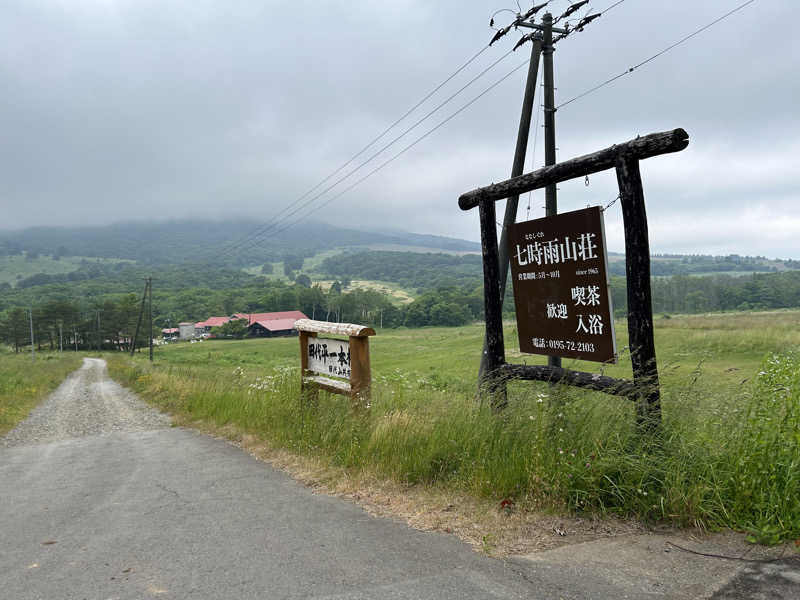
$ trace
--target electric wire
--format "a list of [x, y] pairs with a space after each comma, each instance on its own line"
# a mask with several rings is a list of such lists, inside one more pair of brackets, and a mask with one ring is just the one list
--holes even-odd
[[620, 73], [556, 106], [555, 111], [594, 92], [633, 72], [637, 69], [645, 65], [694, 37], [730, 16], [756, 1], [757, 0], [748, 0], [735, 8], [714, 20], [646, 59]]
[[[276, 234], [275, 229], [279, 228], [293, 216], [349, 178], [416, 128], [453, 100], [465, 90], [512, 53], [511, 49], [470, 80], [455, 92], [382, 147], [341, 177], [297, 206], [285, 215], [262, 227], [260, 232], [251, 238], [256, 240], [268, 234]], [[230, 254], [223, 250], [222, 257], [226, 257]], [[234, 248], [234, 251], [242, 248]]]
[[[295, 205], [339, 173], [380, 140], [390, 131], [411, 114], [437, 92], [471, 64], [490, 47], [487, 43], [452, 73], [386, 128], [377, 136], [344, 163], [273, 216], [272, 220], [276, 218], [288, 209]], [[231, 249], [236, 249], [236, 245], [240, 243], [246, 243], [246, 239], [261, 234], [260, 229], [266, 226], [262, 225], [236, 242]]]
[[[535, 171], [535, 163], [537, 146], [537, 142], [539, 130], [539, 119], [540, 115], [543, 111], [543, 105], [541, 105], [542, 110], [537, 109], [534, 127], [535, 132], [534, 133], [533, 148], [531, 162], [531, 169]], [[533, 190], [528, 192], [528, 200], [527, 205], [526, 220], [530, 220], [530, 213]]]
[[276, 232], [276, 234], [280, 233], [296, 225], [314, 213], [353, 189], [367, 179], [393, 162], [408, 151], [465, 110], [497, 86], [529, 63], [531, 59], [527, 59], [488, 87], [479, 94], [411, 143], [346, 188], [338, 192], [333, 196], [317, 206], [313, 208], [307, 213], [285, 227]]

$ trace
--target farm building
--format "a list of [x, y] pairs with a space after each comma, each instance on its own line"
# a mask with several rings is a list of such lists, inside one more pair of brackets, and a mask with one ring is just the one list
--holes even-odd
[[249, 335], [255, 337], [271, 337], [296, 335], [298, 333], [294, 328], [294, 322], [299, 319], [307, 319], [308, 317], [300, 311], [286, 311], [282, 312], [262, 313], [236, 313], [230, 319], [248, 319], [248, 325]]
[[213, 326], [214, 327], [219, 327], [232, 320], [232, 317], [211, 317], [201, 322], [195, 323], [195, 334], [198, 336], [210, 333]]
[[179, 339], [184, 340], [193, 339], [195, 335], [195, 330], [194, 323], [190, 322], [180, 322], [179, 325]]

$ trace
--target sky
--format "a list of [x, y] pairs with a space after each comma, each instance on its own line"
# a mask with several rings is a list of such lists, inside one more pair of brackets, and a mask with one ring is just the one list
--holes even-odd
[[[340, 196], [334, 197], [448, 117], [531, 57], [529, 44], [506, 56], [523, 32], [513, 31], [490, 47], [384, 137], [309, 195], [303, 195], [339, 168], [487, 44], [491, 14], [500, 26], [513, 19], [517, 0], [417, 0], [285, 2], [262, 0], [0, 0], [0, 229], [48, 225], [98, 225], [129, 220], [246, 217], [302, 232], [303, 218], [352, 227], [393, 229], [480, 240], [477, 211], [462, 212], [456, 203], [461, 192], [509, 178], [527, 69], [523, 66], [401, 156]], [[800, 110], [800, 38], [792, 32], [800, 14], [800, 3], [789, 0], [756, 0], [743, 9], [617, 81], [559, 109], [556, 114], [558, 160], [567, 160], [644, 134], [684, 127], [691, 137], [685, 151], [641, 162], [652, 252], [737, 254], [800, 259]], [[741, 4], [744, 0], [624, 0], [584, 29], [557, 43], [554, 61], [558, 105], [653, 55]], [[610, 203], [618, 194], [613, 170], [559, 185], [559, 212]], [[324, 191], [501, 58], [498, 64], [350, 177]], [[624, 248], [621, 212], [618, 202], [604, 211], [609, 251]], [[542, 114], [531, 133], [525, 172], [543, 166]], [[543, 217], [543, 192], [521, 198], [518, 220]], [[547, 8], [557, 17], [570, 5], [566, 0], [553, 0]], [[591, 13], [608, 8], [614, 0], [591, 0]]]

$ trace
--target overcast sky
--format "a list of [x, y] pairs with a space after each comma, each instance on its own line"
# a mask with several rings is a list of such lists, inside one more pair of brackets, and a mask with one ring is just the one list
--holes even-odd
[[[231, 0], [0, 0], [0, 228], [15, 229], [36, 225], [99, 224], [135, 219], [243, 216], [269, 220], [346, 161], [490, 40], [489, 17], [498, 8], [516, 8], [516, 1], [434, 0], [283, 2]], [[557, 111], [558, 159], [566, 159], [644, 134], [683, 126], [691, 135], [689, 149], [641, 163], [653, 252], [744, 254], [800, 259], [800, 115], [800, 38], [793, 32], [800, 16], [800, 3], [792, 0], [757, 0], [752, 4], [631, 74]], [[477, 212], [462, 213], [456, 203], [461, 192], [509, 177], [526, 71], [522, 68], [393, 163], [320, 209], [324, 202], [440, 122], [529, 57], [529, 45], [506, 58], [377, 159], [290, 218], [287, 224], [317, 208], [312, 218], [361, 227], [378, 226], [478, 240]], [[743, 0], [626, 0], [589, 26], [559, 43], [555, 54], [556, 102], [562, 102], [621, 72], [741, 4]], [[343, 172], [363, 161], [513, 47], [521, 33], [512, 31]], [[616, 181], [612, 171], [560, 185], [559, 211], [607, 203], [616, 196]], [[619, 204], [605, 212], [610, 250], [623, 249]], [[543, 195], [534, 193], [529, 214], [523, 197], [518, 219], [543, 217]], [[556, 16], [568, 6], [567, 0], [554, 0], [549, 7]], [[591, 0], [592, 12], [607, 8], [614, 0]], [[537, 141], [535, 167], [543, 163], [543, 135]], [[533, 133], [525, 171], [533, 170]], [[497, 13], [498, 24], [509, 22], [512, 12]]]

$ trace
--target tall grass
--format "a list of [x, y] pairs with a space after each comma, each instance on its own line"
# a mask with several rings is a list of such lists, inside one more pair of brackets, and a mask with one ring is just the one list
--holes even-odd
[[17, 354], [9, 352], [0, 352], [0, 435], [5, 434], [25, 418], [34, 407], [62, 382], [67, 375], [80, 366], [82, 357], [73, 353], [64, 353], [62, 357], [57, 353], [39, 352], [34, 363], [29, 353]]
[[229, 367], [221, 374], [204, 367], [154, 365], [117, 356], [110, 363], [112, 375], [171, 413], [221, 426], [232, 424], [269, 442], [273, 446], [316, 457], [354, 472], [365, 470], [406, 484], [434, 484], [489, 498], [511, 498], [521, 507], [604, 512], [706, 527], [727, 527], [750, 531], [756, 541], [773, 542], [800, 536], [800, 355], [791, 353], [769, 355], [755, 378], [741, 384], [735, 393], [702, 376], [702, 366], [685, 375], [668, 374], [669, 385], [662, 390], [663, 436], [656, 446], [636, 434], [634, 407], [624, 400], [572, 388], [527, 383], [510, 385], [510, 407], [499, 416], [475, 402], [473, 393], [445, 376], [423, 375], [395, 370], [376, 375], [372, 399], [368, 405], [354, 405], [343, 397], [321, 393], [316, 400], [300, 393], [298, 368], [280, 367], [265, 374]]

